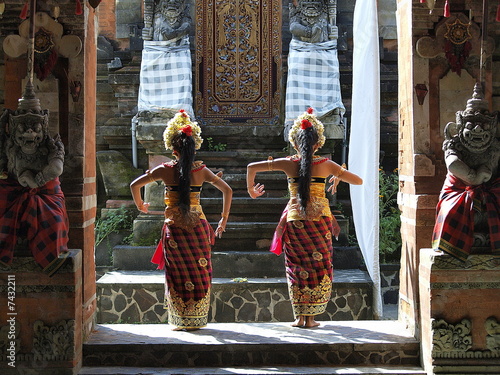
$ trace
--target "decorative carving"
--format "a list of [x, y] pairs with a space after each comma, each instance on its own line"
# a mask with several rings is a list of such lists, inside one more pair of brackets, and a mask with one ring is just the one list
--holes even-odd
[[336, 131], [341, 123], [341, 119], [345, 109], [341, 99], [340, 72], [337, 54], [338, 28], [336, 24], [337, 0], [294, 0], [289, 3], [291, 39], [288, 60], [288, 70], [285, 113], [285, 139], [287, 139], [293, 120], [309, 107], [313, 107], [318, 117], [324, 123], [326, 136], [331, 139], [336, 138], [341, 138], [343, 133]]
[[0, 235], [0, 262], [8, 266], [12, 263], [16, 247], [30, 250], [35, 260], [50, 277], [56, 272], [69, 254], [67, 249], [69, 224], [65, 204], [65, 198], [60, 186], [59, 177], [63, 171], [64, 157], [64, 147], [58, 136], [51, 138], [48, 128], [48, 111], [41, 109], [40, 102], [35, 95], [31, 79], [29, 79], [16, 111], [5, 109], [0, 119], [0, 225], [3, 229]]
[[464, 357], [464, 353], [472, 347], [471, 322], [469, 319], [464, 319], [459, 323], [454, 325], [450, 324], [441, 318], [440, 320], [432, 320], [433, 338], [433, 350], [432, 348], [433, 357], [442, 358], [457, 357]]
[[[289, 4], [290, 16], [290, 30], [293, 38], [302, 41], [313, 43], [319, 43], [338, 38], [338, 29], [336, 24], [330, 24], [329, 21], [327, 5], [324, 0], [302, 0], [298, 2], [292, 2]], [[336, 16], [336, 14], [331, 16]]]
[[204, 123], [225, 123], [232, 121], [260, 123], [264, 122], [275, 123], [279, 114], [281, 63], [281, 16], [281, 2], [274, 0], [242, 0], [236, 1], [223, 0], [219, 2], [197, 2], [197, 22], [196, 65], [198, 69], [196, 88], [197, 115]]
[[496, 318], [490, 316], [485, 322], [485, 329], [487, 333], [486, 340], [486, 346], [490, 351], [498, 356], [500, 355], [500, 324]]
[[144, 0], [144, 26], [142, 33], [144, 44], [142, 54], [138, 100], [139, 117], [148, 117], [147, 112], [161, 113], [166, 112], [171, 113], [183, 109], [192, 115], [192, 63], [189, 38], [192, 22], [190, 15], [190, 9], [187, 0]]
[[142, 31], [142, 36], [145, 41], [168, 41], [175, 42], [178, 46], [182, 38], [188, 35], [190, 31], [192, 22], [189, 13], [189, 8], [185, 0], [160, 0], [157, 2], [149, 0], [144, 0], [145, 10], [144, 20], [145, 26]]
[[[55, 65], [59, 55], [66, 58], [72, 58], [78, 56], [82, 48], [82, 43], [80, 38], [75, 35], [64, 35], [63, 25], [51, 18], [50, 15], [44, 12], [37, 12], [35, 16], [34, 61], [34, 71], [42, 82], [48, 76]], [[28, 49], [28, 45], [30, 21], [29, 19], [22, 22], [19, 28], [19, 35], [10, 35], [5, 38], [3, 45], [5, 53], [11, 57], [16, 58], [26, 53]]]
[[8, 173], [24, 187], [37, 188], [44, 186], [47, 182], [60, 176], [63, 170], [64, 158], [64, 147], [58, 135], [54, 138], [50, 137], [48, 125], [48, 111], [40, 108], [39, 100], [35, 96], [32, 85], [28, 85], [16, 111], [5, 110], [0, 119], [0, 127], [5, 138], [3, 142], [4, 157], [0, 157], [0, 169], [7, 167]]
[[34, 361], [64, 361], [74, 359], [74, 340], [75, 320], [63, 320], [53, 326], [46, 325], [41, 321], [36, 321], [33, 326], [34, 330], [33, 347]]
[[[464, 261], [472, 253], [500, 253], [500, 216], [498, 208], [500, 203], [500, 178], [498, 174], [498, 169], [500, 158], [500, 141], [497, 137], [498, 127], [498, 112], [490, 113], [488, 102], [484, 99], [481, 84], [476, 83], [472, 98], [468, 100], [465, 110], [456, 112], [456, 123], [450, 122], [445, 127], [445, 139], [443, 143], [443, 148], [448, 174], [441, 193], [437, 208], [438, 213], [433, 235], [433, 248], [442, 250]], [[476, 249], [483, 245], [486, 249]], [[472, 247], [477, 247], [473, 252]]]
[[[422, 57], [431, 59], [440, 56], [445, 57], [452, 71], [460, 75], [463, 68], [474, 69], [473, 65], [478, 65], [469, 60], [473, 56], [477, 57], [481, 55], [481, 31], [478, 25], [472, 22], [464, 14], [459, 13], [444, 19], [435, 29], [435, 37], [426, 36], [421, 38], [417, 41], [416, 48], [417, 53]], [[494, 43], [492, 38], [487, 38], [483, 46], [485, 56], [490, 56], [494, 48]]]
[[[488, 255], [470, 255], [465, 262], [462, 261], [454, 257], [448, 256], [434, 256], [433, 268], [438, 269], [455, 269], [478, 270], [500, 270], [500, 258], [497, 256]], [[441, 252], [436, 254], [442, 254]]]

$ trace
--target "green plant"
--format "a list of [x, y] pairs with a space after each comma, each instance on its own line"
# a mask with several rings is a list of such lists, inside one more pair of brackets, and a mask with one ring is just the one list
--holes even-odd
[[215, 145], [214, 141], [212, 137], [207, 137], [206, 139], [208, 143], [208, 147], [209, 151], [216, 151], [221, 152], [226, 150], [227, 146], [227, 144], [221, 143], [220, 142], [216, 144]]
[[399, 261], [401, 253], [401, 245], [402, 243], [400, 230], [401, 226], [400, 215], [400, 211], [397, 205], [397, 196], [399, 184], [397, 169], [389, 173], [380, 168], [379, 171], [379, 213], [380, 217], [379, 228], [379, 237], [380, 263], [393, 263]]
[[112, 233], [116, 233], [121, 230], [132, 230], [133, 221], [135, 217], [131, 211], [122, 206], [118, 209], [108, 210], [105, 215], [101, 214], [95, 221], [95, 248]]

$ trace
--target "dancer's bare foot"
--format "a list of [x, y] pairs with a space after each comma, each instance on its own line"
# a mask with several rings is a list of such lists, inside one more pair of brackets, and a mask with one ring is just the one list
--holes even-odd
[[300, 327], [304, 326], [305, 323], [304, 316], [300, 315], [302, 316], [299, 316], [297, 320], [293, 323], [290, 325], [293, 327]]
[[307, 316], [306, 319], [305, 323], [303, 326], [303, 328], [312, 328], [320, 326], [320, 323], [315, 321], [314, 316]]
[[199, 329], [200, 328], [189, 328], [179, 327], [175, 327], [171, 329], [173, 330], [171, 331], [187, 331], [185, 332], [191, 331], [195, 331]]

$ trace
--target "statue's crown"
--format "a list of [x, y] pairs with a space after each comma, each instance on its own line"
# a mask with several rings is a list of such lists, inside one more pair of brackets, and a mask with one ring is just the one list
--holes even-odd
[[470, 115], [478, 113], [478, 112], [484, 114], [489, 114], [489, 106], [488, 101], [485, 100], [481, 84], [477, 82], [474, 87], [473, 94], [471, 98], [467, 102], [466, 108], [463, 113], [463, 115]]

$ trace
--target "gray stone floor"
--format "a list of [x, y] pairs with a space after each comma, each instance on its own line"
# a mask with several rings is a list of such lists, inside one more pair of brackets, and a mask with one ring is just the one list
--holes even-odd
[[[192, 332], [172, 331], [170, 326], [162, 324], [100, 324], [86, 345], [104, 346], [101, 350], [105, 351], [107, 346], [119, 345], [144, 345], [149, 348], [157, 344], [184, 345], [223, 346], [229, 344], [258, 345], [268, 349], [270, 345], [291, 344], [305, 345], [313, 344], [340, 345], [339, 348], [348, 346], [368, 346], [374, 349], [394, 345], [419, 345], [399, 321], [393, 320], [375, 321], [322, 321], [320, 327], [313, 329], [303, 329], [291, 327], [289, 323], [213, 323], [202, 329]], [[365, 366], [316, 366], [272, 366], [242, 367], [235, 366], [221, 367], [173, 367], [169, 368], [151, 367], [83, 367], [79, 375], [124, 375], [141, 374], [159, 375], [163, 374], [208, 375], [229, 375], [244, 374], [281, 375], [290, 374], [317, 375], [336, 374], [351, 375], [360, 374], [426, 375], [421, 368], [414, 366], [391, 366], [387, 365]]]
[[87, 342], [88, 345], [139, 344], [166, 344], [185, 343], [213, 345], [231, 343], [273, 344], [292, 343], [306, 344], [311, 343], [326, 343], [330, 344], [341, 343], [404, 343], [414, 340], [400, 322], [393, 320], [384, 320], [376, 321], [366, 320], [364, 321], [322, 321], [321, 326], [311, 329], [304, 329], [291, 327], [290, 323], [211, 323], [199, 330], [189, 332], [181, 331], [173, 331], [171, 326], [163, 324], [106, 324], [98, 325], [97, 329]]

